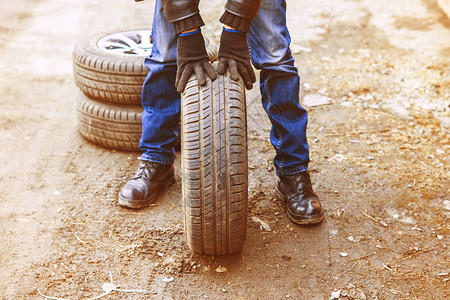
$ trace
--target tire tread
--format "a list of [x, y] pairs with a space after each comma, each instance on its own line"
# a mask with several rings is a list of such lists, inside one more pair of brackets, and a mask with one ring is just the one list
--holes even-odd
[[242, 248], [246, 237], [248, 189], [247, 148], [245, 98], [245, 92], [242, 80], [234, 82], [227, 73], [211, 83], [209, 79], [205, 87], [199, 87], [195, 78], [191, 78], [182, 96], [182, 159], [183, 181], [183, 200], [185, 223], [185, 233], [188, 246], [196, 253], [210, 255], [221, 255], [239, 252]]

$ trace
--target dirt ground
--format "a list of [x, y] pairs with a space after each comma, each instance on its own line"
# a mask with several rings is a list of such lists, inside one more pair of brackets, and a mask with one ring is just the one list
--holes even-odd
[[[74, 103], [79, 91], [73, 81], [71, 52], [80, 40], [101, 32], [150, 27], [154, 1], [136, 2], [130, 1], [18, 0], [1, 4], [0, 15], [0, 156], [0, 299], [44, 299], [39, 293], [56, 298], [87, 299], [103, 294], [102, 285], [111, 281], [123, 289], [144, 290], [148, 292], [112, 292], [103, 299], [448, 299], [450, 273], [450, 189], [449, 178], [450, 78], [450, 23], [432, 1], [308, 0], [288, 1], [288, 24], [292, 37], [292, 49], [302, 77], [302, 100], [310, 114], [308, 132], [312, 161], [310, 169], [315, 189], [325, 207], [325, 221], [319, 226], [303, 227], [292, 224], [286, 217], [284, 204], [275, 198], [276, 176], [272, 165], [273, 151], [268, 140], [269, 124], [260, 104], [257, 86], [247, 94], [250, 174], [248, 235], [243, 253], [230, 257], [204, 257], [191, 254], [183, 240], [181, 180], [162, 194], [153, 207], [133, 212], [119, 207], [116, 200], [120, 187], [134, 172], [139, 154], [107, 150], [88, 143], [78, 134]], [[204, 33], [217, 42], [223, 1], [202, 1], [201, 12], [207, 22]], [[269, 224], [270, 231], [263, 230], [251, 217], [257, 217]], [[316, 107], [317, 98], [325, 103]], [[181, 168], [178, 156], [175, 167]]]

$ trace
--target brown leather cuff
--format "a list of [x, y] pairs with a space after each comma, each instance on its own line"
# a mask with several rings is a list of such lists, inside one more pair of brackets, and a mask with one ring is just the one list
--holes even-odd
[[178, 34], [184, 31], [190, 30], [204, 25], [204, 23], [200, 15], [198, 13], [194, 15], [189, 17], [172, 23], [174, 27], [175, 33], [176, 34]]
[[230, 12], [226, 10], [220, 19], [220, 22], [242, 32], [248, 33], [250, 29], [250, 24], [251, 20], [243, 18], [231, 13]]

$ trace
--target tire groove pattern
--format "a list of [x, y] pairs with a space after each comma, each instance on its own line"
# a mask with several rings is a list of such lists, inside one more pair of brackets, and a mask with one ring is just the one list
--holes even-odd
[[76, 102], [78, 125], [78, 132], [88, 140], [98, 145], [108, 148], [129, 151], [139, 151], [139, 142], [142, 130], [141, 121], [141, 117], [143, 109], [141, 106], [120, 106], [107, 103], [103, 103], [92, 100], [88, 98], [84, 95], [80, 95]]
[[[145, 56], [129, 56], [107, 53], [97, 47], [98, 40], [111, 33], [103, 33], [83, 41], [75, 47], [72, 54], [74, 79], [76, 84], [82, 92], [91, 98], [103, 101], [122, 104], [137, 105], [141, 104], [141, 96], [142, 86], [148, 72], [144, 62]], [[205, 38], [206, 47], [207, 53], [211, 61], [217, 60], [218, 49], [209, 39]]]
[[182, 155], [183, 201], [186, 242], [193, 252], [208, 255], [221, 255], [239, 252], [242, 248], [246, 237], [248, 185], [246, 121], [245, 110], [245, 92], [242, 80], [236, 82], [231, 80], [228, 73], [211, 83], [209, 79], [205, 87], [198, 87], [197, 81], [193, 76], [189, 81], [182, 98]]

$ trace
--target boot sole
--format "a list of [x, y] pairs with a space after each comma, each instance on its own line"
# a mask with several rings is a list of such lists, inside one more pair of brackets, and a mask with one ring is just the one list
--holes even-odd
[[[310, 216], [304, 217], [306, 216], [299, 216], [291, 212], [288, 206], [286, 207], [287, 211], [287, 215], [288, 217], [293, 223], [301, 225], [309, 225], [316, 224], [320, 223], [323, 219], [323, 212], [319, 215]], [[279, 200], [281, 200], [285, 202], [287, 201], [286, 197], [284, 196], [278, 188], [278, 185], [276, 188], [276, 194]]]
[[175, 177], [171, 177], [167, 183], [166, 184], [162, 184], [155, 189], [155, 193], [154, 193], [148, 198], [141, 200], [132, 200], [125, 198], [123, 198], [119, 193], [118, 202], [119, 205], [127, 208], [136, 209], [144, 208], [148, 206], [153, 203], [156, 199], [161, 189], [165, 185], [166, 188], [167, 188], [172, 185], [176, 182]]

